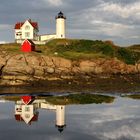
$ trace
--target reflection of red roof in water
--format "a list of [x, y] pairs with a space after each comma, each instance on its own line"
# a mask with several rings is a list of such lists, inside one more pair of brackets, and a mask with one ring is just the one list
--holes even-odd
[[[31, 124], [31, 122], [35, 122], [38, 121], [38, 114], [34, 115], [34, 116], [30, 121], [28, 124]], [[24, 122], [23, 117], [22, 119], [21, 115], [15, 115], [15, 120], [19, 121], [20, 122]]]
[[32, 96], [23, 96], [21, 97], [23, 102], [23, 103], [27, 105], [31, 103], [33, 101], [34, 97]]

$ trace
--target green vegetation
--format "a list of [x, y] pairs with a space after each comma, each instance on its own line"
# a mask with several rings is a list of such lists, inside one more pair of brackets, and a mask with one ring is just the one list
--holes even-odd
[[51, 54], [54, 54], [56, 52], [58, 53], [58, 57], [59, 56], [71, 59], [90, 59], [95, 58], [113, 57], [114, 55], [114, 48], [110, 45], [101, 41], [81, 40], [52, 40], [54, 41], [50, 41], [47, 45]]
[[70, 40], [63, 39], [59, 40], [53, 40], [46, 44], [47, 48], [47, 53], [53, 55], [57, 52], [57, 56], [58, 56], [70, 59], [86, 59], [105, 58], [111, 58], [115, 57], [121, 60], [127, 64], [133, 64], [137, 63], [140, 59], [140, 46], [126, 47], [124, 48], [116, 46], [111, 42], [109, 41], [104, 42], [99, 40], [91, 41], [93, 40]]
[[20, 45], [15, 43], [11, 43], [9, 44], [0, 44], [0, 51], [5, 51], [9, 53], [21, 53], [20, 49]]
[[115, 97], [102, 95], [90, 94], [71, 94], [67, 96], [59, 96], [55, 97], [57, 96], [51, 97], [47, 97], [46, 100], [47, 101], [53, 104], [89, 104], [96, 103], [94, 104], [108, 103], [112, 103], [114, 101]]
[[140, 100], [140, 95], [139, 94], [136, 94], [132, 95], [127, 95], [122, 97], [127, 97], [132, 99], [136, 99]]
[[118, 52], [117, 50], [118, 56], [117, 57], [122, 60], [127, 64], [135, 64], [136, 60], [137, 62], [137, 57], [135, 53], [131, 51], [126, 49], [127, 48], [118, 48]]
[[129, 47], [128, 48], [128, 49], [136, 52], [140, 52], [140, 45], [133, 45]]
[[127, 49], [130, 53], [131, 51], [131, 54], [133, 58], [133, 60], [134, 58], [136, 63], [140, 61], [140, 45], [133, 45], [131, 46], [125, 49]]
[[[55, 105], [60, 105], [75, 104], [89, 104], [96, 103], [94, 104], [108, 103], [112, 103], [114, 101], [115, 97], [102, 95], [90, 94], [86, 93], [88, 94], [84, 93], [86, 94], [70, 94], [67, 96], [48, 96], [44, 97], [36, 96], [36, 99], [44, 99], [48, 102]], [[16, 101], [21, 100], [21, 97], [19, 96], [4, 96], [0, 98], [3, 99], [10, 101]]]
[[21, 99], [21, 97], [19, 96], [2, 96], [4, 97], [0, 97], [0, 99], [3, 99], [9, 101], [14, 101], [15, 102]]
[[[69, 59], [75, 60], [84, 59], [89, 59], [104, 58], [108, 59], [109, 58], [113, 58], [115, 57], [123, 61], [128, 64], [133, 64], [137, 63], [140, 59], [140, 45], [135, 45], [128, 47], [119, 47], [114, 45], [113, 42], [109, 41], [104, 42], [99, 40], [91, 41], [93, 40], [86, 40], [58, 39], [57, 39], [49, 41], [46, 45], [37, 45], [36, 50], [38, 51], [32, 53], [36, 55], [43, 55], [54, 56], [63, 57]], [[10, 43], [12, 44], [8, 44], [0, 45], [0, 50], [6, 51], [10, 53], [22, 53], [20, 50], [20, 44]]]

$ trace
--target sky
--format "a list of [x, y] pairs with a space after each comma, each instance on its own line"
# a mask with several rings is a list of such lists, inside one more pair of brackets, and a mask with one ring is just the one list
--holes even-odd
[[0, 41], [13, 42], [14, 40], [14, 26], [16, 22], [24, 21], [27, 19], [31, 19], [38, 22], [39, 26], [39, 34], [51, 34], [55, 33], [55, 17], [60, 10], [64, 13], [67, 18], [66, 23], [66, 37], [69, 38], [83, 39], [102, 40], [112, 40], [115, 44], [125, 46], [133, 44], [140, 44], [140, 0], [1, 0], [0, 9]]

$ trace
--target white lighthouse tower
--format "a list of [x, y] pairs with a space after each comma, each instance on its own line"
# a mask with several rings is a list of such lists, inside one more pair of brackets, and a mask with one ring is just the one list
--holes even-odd
[[56, 108], [56, 127], [57, 127], [59, 132], [62, 132], [65, 126], [66, 126], [65, 123], [65, 106], [57, 105]]
[[62, 12], [60, 11], [56, 17], [56, 38], [61, 38], [59, 39], [64, 38], [65, 38], [65, 22], [66, 18]]

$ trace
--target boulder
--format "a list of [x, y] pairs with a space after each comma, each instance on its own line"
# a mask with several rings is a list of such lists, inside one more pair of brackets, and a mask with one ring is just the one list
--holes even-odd
[[51, 67], [47, 67], [46, 69], [46, 73], [53, 74], [55, 71], [55, 69]]
[[80, 64], [80, 71], [83, 72], [87, 73], [94, 72], [95, 72], [95, 67], [96, 69], [97, 65], [95, 62], [90, 61], [86, 60], [88, 61], [81, 61]]

